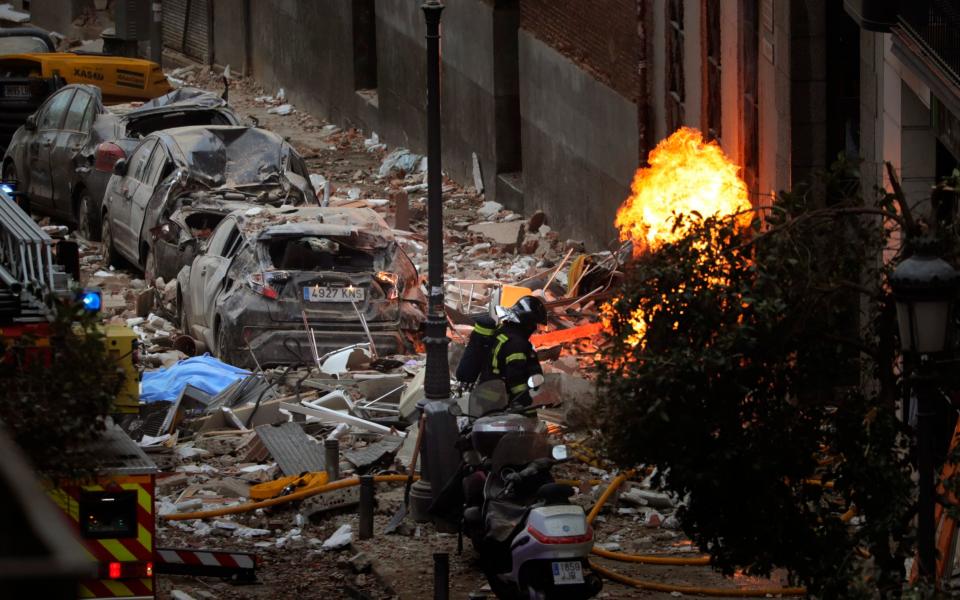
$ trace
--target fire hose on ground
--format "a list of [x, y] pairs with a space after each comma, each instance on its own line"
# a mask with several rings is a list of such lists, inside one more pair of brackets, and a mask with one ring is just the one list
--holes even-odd
[[[754, 589], [732, 588], [709, 588], [658, 583], [637, 579], [617, 573], [591, 562], [591, 568], [605, 577], [623, 584], [647, 590], [726, 597], [762, 597], [768, 595], [794, 596], [806, 594], [805, 588], [758, 588]], [[315, 495], [359, 485], [361, 479], [354, 477], [320, 485], [310, 486], [283, 496], [205, 511], [161, 515], [162, 519], [170, 521], [211, 518], [225, 515], [242, 513], [304, 499]], [[627, 554], [594, 548], [593, 553], [600, 557], [618, 561], [645, 564], [702, 566], [709, 564], [709, 557], [690, 558]], [[606, 502], [634, 472], [628, 471], [617, 476], [602, 494], [587, 517], [588, 522], [592, 522]], [[374, 481], [378, 483], [395, 482], [406, 482], [409, 475], [392, 474], [375, 476]]]
[[[304, 499], [319, 494], [359, 485], [361, 480], [357, 477], [353, 477], [319, 485], [310, 486], [283, 496], [255, 502], [251, 502], [205, 511], [161, 515], [160, 518], [170, 521], [198, 519], [204, 519], [231, 514], [236, 514]], [[408, 475], [390, 474], [373, 476], [376, 483], [392, 482], [405, 483], [408, 479]]]
[[[682, 593], [724, 597], [766, 597], [767, 595], [798, 596], [807, 594], [805, 588], [798, 587], [786, 588], [712, 588], [667, 584], [637, 579], [614, 572], [591, 561], [590, 565], [597, 573], [614, 581], [644, 590]], [[687, 558], [629, 554], [609, 551], [594, 547], [592, 552], [598, 556], [616, 561], [647, 564], [700, 566], [709, 564], [709, 557]], [[634, 474], [632, 470], [619, 474], [601, 495], [587, 517], [588, 523], [592, 523], [604, 505], [626, 480]]]

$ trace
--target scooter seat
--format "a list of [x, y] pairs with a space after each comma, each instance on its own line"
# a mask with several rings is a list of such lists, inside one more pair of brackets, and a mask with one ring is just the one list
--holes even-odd
[[575, 491], [572, 486], [564, 484], [552, 483], [548, 483], [539, 487], [536, 493], [536, 498], [544, 501], [544, 505], [549, 505], [568, 504], [570, 497], [574, 495]]

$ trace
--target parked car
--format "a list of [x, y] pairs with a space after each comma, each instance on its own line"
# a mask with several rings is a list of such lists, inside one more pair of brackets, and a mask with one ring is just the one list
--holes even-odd
[[[4, 68], [0, 66], [0, 123], [0, 151], [6, 148], [13, 134], [24, 122], [29, 115], [34, 113], [47, 97], [65, 83], [62, 77], [56, 76], [48, 78], [31, 77], [19, 68]], [[55, 52], [54, 42], [46, 32], [41, 29], [26, 27], [0, 28], [0, 56], [15, 54]]]
[[53, 53], [56, 49], [55, 44], [49, 33], [41, 29], [33, 27], [12, 27], [10, 28], [0, 28], [0, 56], [16, 54], [39, 53]]
[[3, 160], [3, 181], [15, 181], [29, 209], [56, 217], [76, 226], [83, 236], [94, 240], [99, 239], [100, 219], [105, 188], [112, 174], [113, 163], [135, 148], [141, 137], [157, 130], [188, 125], [238, 125], [239, 118], [218, 95], [194, 88], [182, 88], [141, 105], [104, 106], [99, 87], [74, 83], [59, 90], [14, 134]]
[[[0, 36], [0, 88], [3, 92], [0, 108], [0, 147], [6, 148], [11, 136], [40, 105], [54, 92], [66, 84], [91, 84], [100, 88], [104, 102], [108, 104], [149, 100], [167, 93], [172, 89], [158, 64], [142, 59], [91, 54], [60, 53], [52, 52], [52, 45], [43, 44], [44, 39], [49, 40], [41, 30], [27, 29], [28, 35], [4, 38]], [[1, 51], [5, 46], [11, 49], [21, 49], [28, 52], [12, 54]]]
[[[426, 299], [421, 289], [416, 268], [397, 243], [392, 230], [376, 212], [367, 208], [302, 207], [236, 211], [219, 223], [202, 252], [177, 276], [177, 305], [183, 330], [205, 342], [220, 359], [235, 365], [253, 366], [252, 355], [260, 365], [313, 364], [314, 343], [318, 356], [354, 343], [368, 343], [367, 329], [379, 355], [403, 352], [407, 344], [405, 332], [417, 331], [423, 322]], [[313, 334], [304, 329], [306, 319]]]
[[239, 126], [193, 126], [162, 130], [146, 136], [132, 152], [129, 159], [123, 158], [116, 162], [104, 196], [102, 239], [110, 263], [115, 264], [124, 259], [144, 270], [148, 282], [159, 276], [169, 281], [175, 278], [181, 267], [191, 262], [199, 246], [223, 218], [233, 210], [244, 207], [294, 205], [318, 202], [303, 159], [282, 137], [263, 129]]

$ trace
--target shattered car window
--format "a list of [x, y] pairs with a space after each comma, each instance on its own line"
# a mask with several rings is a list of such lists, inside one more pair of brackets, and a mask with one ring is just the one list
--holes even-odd
[[42, 39], [30, 36], [21, 36], [19, 37], [6, 37], [0, 38], [0, 55], [24, 54], [29, 53], [44, 53], [49, 51], [47, 44]]
[[213, 231], [224, 217], [224, 215], [210, 212], [195, 212], [185, 217], [185, 222], [188, 227], [191, 236], [203, 240], [209, 238]]
[[301, 237], [285, 237], [269, 239], [264, 242], [271, 263], [274, 268], [282, 270], [364, 272], [368, 272], [374, 269], [374, 256], [368, 252], [356, 249], [331, 238], [315, 236], [303, 236]]
[[228, 184], [234, 186], [255, 185], [278, 180], [283, 170], [283, 159], [280, 148], [272, 137], [259, 130], [253, 129], [210, 129], [211, 135], [198, 135], [194, 144], [184, 148], [187, 152], [193, 172], [205, 176], [217, 185]]

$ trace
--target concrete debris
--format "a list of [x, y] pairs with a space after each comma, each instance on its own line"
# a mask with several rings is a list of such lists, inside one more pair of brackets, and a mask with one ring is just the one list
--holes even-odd
[[628, 489], [620, 491], [619, 500], [635, 506], [647, 506], [658, 509], [669, 509], [674, 508], [675, 504], [667, 494], [641, 488], [635, 485], [630, 485]]
[[477, 209], [477, 213], [481, 218], [490, 219], [497, 215], [503, 208], [503, 205], [493, 201], [486, 201]]
[[283, 104], [270, 109], [267, 112], [270, 114], [275, 114], [281, 116], [288, 116], [294, 112], [294, 108], [292, 104]]
[[[248, 496], [251, 485], [306, 471], [325, 470], [323, 439], [339, 440], [341, 478], [374, 472], [408, 472], [418, 438], [417, 405], [424, 397], [423, 352], [388, 355], [372, 327], [376, 351], [368, 341], [348, 348], [326, 329], [315, 328], [320, 369], [311, 354], [306, 364], [274, 369], [272, 361], [241, 363], [250, 353], [237, 345], [239, 356], [218, 359], [228, 366], [248, 368], [209, 390], [197, 382], [209, 376], [204, 353], [217, 354], [198, 330], [187, 336], [180, 326], [177, 278], [135, 279], [125, 268], [106, 268], [102, 246], [83, 242], [80, 261], [86, 284], [102, 286], [110, 322], [130, 326], [137, 336], [147, 399], [161, 397], [133, 428], [136, 438], [164, 467], [155, 489], [158, 514], [181, 513], [232, 506]], [[560, 405], [540, 410], [553, 432], [583, 423], [580, 412], [590, 413], [595, 384], [584, 375], [601, 349], [599, 311], [617, 274], [618, 258], [612, 253], [586, 254], [580, 242], [563, 238], [548, 225], [548, 215], [541, 211], [525, 215], [483, 198], [484, 174], [479, 155], [472, 154], [472, 189], [443, 179], [445, 298], [451, 323], [450, 368], [454, 370], [477, 314], [491, 314], [525, 294], [541, 295], [550, 310], [550, 324], [539, 331], [533, 343], [542, 354], [547, 381], [537, 401]], [[319, 203], [329, 206], [364, 207], [382, 221], [418, 271], [404, 287], [399, 320], [410, 320], [408, 347], [420, 347], [426, 270], [426, 158], [403, 148], [388, 148], [379, 137], [314, 121], [288, 103], [283, 88], [270, 95], [250, 93], [245, 108], [289, 136], [304, 156]], [[189, 536], [198, 548], [225, 541], [241, 547], [259, 547], [276, 557], [301, 555], [288, 550], [302, 548], [309, 553], [352, 547], [352, 527], [346, 523], [330, 536], [332, 516], [352, 513], [359, 500], [359, 487], [354, 486], [234, 517], [161, 523], [157, 535]], [[609, 547], [636, 550], [635, 537], [624, 534], [621, 541], [608, 534], [628, 525], [638, 528], [649, 525], [662, 537], [678, 524], [670, 497], [645, 487], [627, 485], [596, 522], [597, 532]], [[337, 575], [355, 582], [357, 577], [373, 578], [384, 553], [357, 541]], [[401, 522], [387, 546], [395, 553], [399, 543], [421, 551], [437, 540], [429, 527]], [[203, 377], [169, 386], [153, 386], [158, 368], [176, 371], [199, 364]], [[403, 500], [403, 485], [377, 485], [380, 514], [393, 514]], [[279, 209], [258, 207], [241, 212], [243, 221], [270, 221]], [[212, 76], [205, 67], [191, 66], [172, 73], [191, 82]], [[610, 479], [607, 471], [577, 466], [570, 477]], [[244, 77], [231, 82], [231, 103], [236, 89], [254, 85]], [[309, 137], [296, 131], [308, 122]]]
[[495, 222], [479, 223], [468, 227], [468, 231], [478, 233], [498, 244], [508, 246], [509, 250], [523, 242], [524, 224], [520, 221], [512, 221], [510, 222]]
[[477, 193], [480, 194], [484, 192], [484, 186], [480, 162], [476, 153], [472, 153], [472, 174], [474, 186]]
[[188, 485], [189, 479], [186, 474], [180, 473], [175, 473], [162, 477], [158, 477], [156, 481], [156, 488], [159, 493], [164, 494], [170, 493]]
[[392, 172], [397, 171], [409, 174], [421, 171], [420, 167], [424, 157], [403, 148], [400, 148], [393, 151], [386, 156], [381, 164], [377, 175], [381, 179], [388, 177]]
[[234, 532], [235, 537], [248, 539], [251, 538], [267, 536], [272, 534], [271, 530], [258, 528], [244, 527], [239, 527]]
[[322, 522], [330, 511], [338, 511], [356, 506], [359, 502], [359, 486], [353, 486], [310, 497], [304, 500], [301, 506], [299, 516], [312, 522]]
[[188, 500], [175, 504], [175, 508], [177, 512], [190, 512], [202, 509], [203, 505], [203, 501], [199, 498], [195, 498]]
[[347, 562], [354, 573], [367, 573], [371, 571], [372, 567], [372, 561], [364, 552], [360, 552], [349, 558]]
[[327, 551], [344, 549], [350, 545], [353, 539], [352, 526], [348, 523], [340, 526], [322, 545], [322, 549]]

